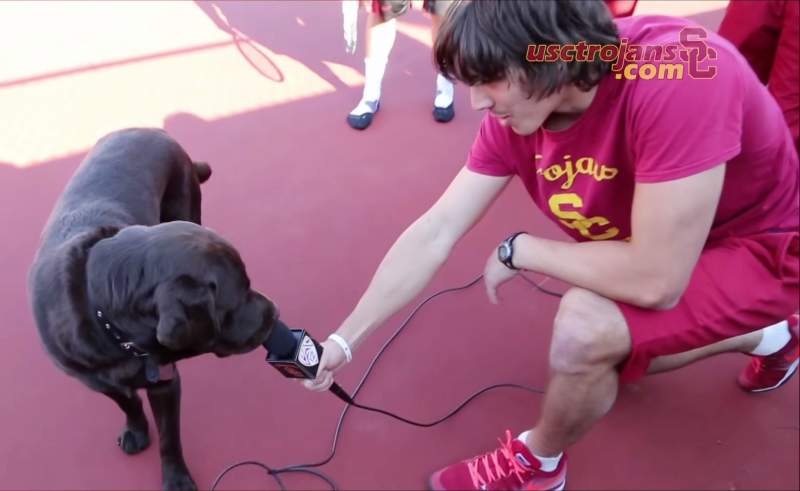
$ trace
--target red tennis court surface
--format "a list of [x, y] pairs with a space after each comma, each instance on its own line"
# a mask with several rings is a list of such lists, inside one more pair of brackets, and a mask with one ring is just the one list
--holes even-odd
[[[363, 65], [363, 27], [356, 56], [345, 55], [338, 2], [94, 2], [1, 2], [0, 10], [0, 208], [0, 318], [5, 326], [0, 331], [0, 485], [7, 489], [159, 489], [160, 473], [157, 445], [134, 457], [124, 455], [114, 443], [124, 420], [116, 405], [57, 371], [40, 349], [26, 299], [26, 273], [50, 208], [87, 149], [103, 134], [123, 126], [162, 126], [180, 140], [195, 158], [211, 162], [215, 174], [204, 187], [204, 222], [234, 242], [244, 256], [254, 284], [277, 301], [287, 322], [324, 339], [349, 314], [387, 248], [402, 230], [437, 198], [465, 159], [482, 115], [471, 110], [465, 87], [457, 87], [456, 119], [443, 126], [430, 117], [435, 79], [430, 60], [428, 21], [418, 10], [403, 18], [385, 79], [382, 110], [366, 133], [350, 130], [344, 118], [360, 97]], [[623, 388], [616, 407], [572, 452], [568, 489], [798, 489], [798, 377], [777, 392], [748, 396], [733, 381], [747, 360], [742, 355], [726, 355]], [[519, 280], [506, 285], [501, 307], [489, 304], [481, 285], [438, 297], [424, 307], [384, 356], [359, 395], [359, 400], [419, 421], [436, 420], [482, 386], [505, 381], [544, 386], [550, 326], [558, 302]], [[199, 487], [207, 489], [224, 466], [238, 460], [257, 459], [275, 467], [326, 458], [342, 404], [330, 394], [313, 394], [282, 378], [257, 352], [223, 361], [210, 356], [183, 362], [182, 435], [186, 459]], [[423, 489], [430, 471], [493, 447], [506, 428], [519, 433], [537, 418], [540, 396], [512, 389], [500, 389], [481, 396], [452, 419], [432, 429], [414, 428], [380, 415], [352, 410], [345, 419], [335, 459], [322, 469], [344, 489]], [[468, 235], [426, 293], [466, 283], [479, 274], [489, 252], [509, 230], [525, 228], [558, 237], [515, 183], [481, 224]], [[640, 2], [639, 10], [690, 14], [714, 29], [725, 2]], [[376, 333], [339, 380], [351, 391], [378, 348], [410, 310], [410, 306]], [[221, 481], [218, 489], [278, 489], [260, 468], [236, 468]], [[284, 477], [288, 489], [328, 489], [322, 480], [303, 474]]]

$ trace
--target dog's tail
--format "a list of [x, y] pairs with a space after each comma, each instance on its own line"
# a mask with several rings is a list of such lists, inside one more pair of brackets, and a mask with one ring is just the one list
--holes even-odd
[[205, 182], [211, 177], [212, 171], [210, 165], [206, 162], [193, 162], [198, 179], [201, 184]]

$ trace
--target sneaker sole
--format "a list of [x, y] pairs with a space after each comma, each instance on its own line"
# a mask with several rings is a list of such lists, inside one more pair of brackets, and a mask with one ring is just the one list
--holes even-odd
[[[566, 482], [566, 478], [559, 486], [547, 491], [563, 491], [565, 488]], [[430, 476], [428, 479], [427, 491], [435, 491], [433, 487], [432, 479]]]
[[773, 390], [778, 388], [791, 378], [797, 370], [800, 359], [795, 360], [787, 371], [784, 377], [775, 385], [770, 387], [758, 389], [745, 389], [749, 392], [756, 393], [760, 393]]

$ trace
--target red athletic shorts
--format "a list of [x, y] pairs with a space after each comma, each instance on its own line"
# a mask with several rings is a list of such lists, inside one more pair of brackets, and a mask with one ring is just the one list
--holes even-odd
[[[614, 17], [626, 17], [632, 15], [635, 7], [638, 0], [605, 0], [605, 2], [611, 11]], [[429, 13], [435, 13], [435, 4], [436, 0], [424, 0], [422, 3], [423, 10]], [[381, 8], [379, 0], [369, 0], [369, 12], [376, 13], [381, 13]], [[420, 1], [412, 1], [411, 9], [415, 3], [419, 5]]]
[[648, 310], [617, 302], [626, 320], [632, 340], [632, 353], [620, 368], [620, 383], [633, 382], [645, 375], [651, 361], [657, 357], [690, 351], [733, 337], [762, 329], [786, 319], [798, 311], [800, 291], [800, 231], [761, 234], [742, 238], [726, 238], [708, 244], [701, 255], [685, 292], [678, 304], [670, 310]]
[[734, 44], [747, 60], [762, 82], [766, 84], [782, 109], [796, 146], [800, 152], [800, 3], [796, 0], [735, 0], [728, 3], [725, 15], [717, 32]]

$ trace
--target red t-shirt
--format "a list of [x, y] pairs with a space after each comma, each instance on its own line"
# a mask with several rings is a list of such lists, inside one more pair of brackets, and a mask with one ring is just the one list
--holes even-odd
[[[716, 59], [700, 62], [699, 70], [717, 69], [716, 77], [703, 79], [690, 76], [688, 63], [680, 59], [661, 62], [684, 64], [683, 79], [628, 79], [613, 72], [604, 77], [589, 108], [568, 128], [561, 131], [538, 130], [529, 136], [519, 136], [487, 113], [468, 157], [468, 169], [493, 176], [519, 175], [537, 206], [576, 240], [625, 240], [631, 237], [631, 211], [635, 184], [667, 181], [687, 177], [727, 161], [724, 188], [709, 239], [739, 236], [780, 229], [796, 229], [800, 224], [798, 155], [779, 106], [732, 44], [711, 32], [705, 42], [716, 51]], [[628, 38], [628, 45], [675, 45], [683, 27], [694, 25], [684, 19], [662, 16], [639, 16], [615, 20], [622, 38]]]

